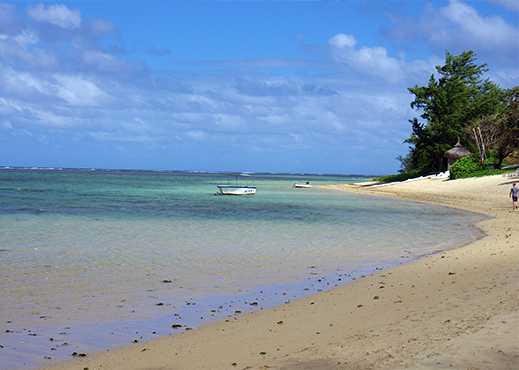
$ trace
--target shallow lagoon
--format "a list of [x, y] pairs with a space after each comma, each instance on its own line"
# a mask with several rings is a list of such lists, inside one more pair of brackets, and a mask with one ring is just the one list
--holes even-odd
[[[138, 172], [3, 170], [0, 174], [0, 250], [1, 275], [0, 311], [2, 356], [7, 368], [30, 367], [71, 357], [72, 352], [87, 353], [196, 327], [208, 321], [251, 310], [275, 305], [349, 281], [372, 271], [467, 243], [482, 235], [472, 226], [482, 216], [445, 208], [347, 193], [316, 187], [320, 184], [356, 182], [360, 179], [338, 176], [254, 175], [258, 193], [253, 196], [215, 196], [218, 176], [211, 174]], [[293, 189], [292, 183], [311, 180], [313, 189]]]

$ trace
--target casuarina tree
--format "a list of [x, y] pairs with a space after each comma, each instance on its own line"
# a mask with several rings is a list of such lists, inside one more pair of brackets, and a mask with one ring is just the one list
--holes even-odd
[[411, 121], [413, 128], [412, 136], [404, 141], [410, 144], [410, 150], [407, 157], [400, 157], [405, 171], [428, 166], [431, 173], [436, 168], [442, 172], [444, 165], [443, 154], [457, 142], [459, 137], [468, 137], [465, 129], [473, 120], [495, 113], [497, 108], [505, 99], [504, 91], [496, 84], [488, 79], [482, 79], [482, 75], [488, 71], [485, 64], [477, 65], [474, 51], [468, 51], [456, 56], [447, 51], [445, 65], [436, 67], [436, 75], [432, 74], [426, 86], [415, 86], [407, 89], [415, 96], [410, 106], [422, 112], [420, 118], [425, 121], [420, 122], [416, 117]]

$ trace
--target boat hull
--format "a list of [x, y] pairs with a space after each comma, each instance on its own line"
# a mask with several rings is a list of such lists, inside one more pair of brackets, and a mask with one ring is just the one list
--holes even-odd
[[223, 195], [255, 195], [256, 191], [255, 187], [240, 186], [224, 185], [217, 185], [218, 189], [219, 187], [219, 192]]
[[312, 187], [311, 184], [299, 184], [297, 183], [292, 186], [295, 188], [310, 188]]

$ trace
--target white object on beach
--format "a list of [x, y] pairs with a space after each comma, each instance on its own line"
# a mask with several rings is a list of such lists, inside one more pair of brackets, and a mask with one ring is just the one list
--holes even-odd
[[516, 168], [518, 169], [514, 172], [509, 173], [505, 174], [502, 175], [505, 177], [514, 177], [519, 176], [519, 168]]
[[402, 181], [390, 182], [388, 183], [376, 184], [369, 187], [376, 187], [385, 186], [393, 184], [410, 182], [418, 180], [429, 179], [448, 179], [450, 176], [450, 171], [446, 171], [438, 174], [432, 175], [424, 176], [413, 178], [412, 178]]

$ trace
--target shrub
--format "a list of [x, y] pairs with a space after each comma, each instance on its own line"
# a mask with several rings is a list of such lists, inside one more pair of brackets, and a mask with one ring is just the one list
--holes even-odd
[[480, 171], [485, 170], [484, 164], [480, 163], [477, 158], [469, 157], [459, 158], [451, 167], [450, 170], [450, 179], [457, 179], [461, 178], [472, 177], [471, 175], [476, 172]]
[[484, 169], [470, 174], [470, 177], [481, 177], [497, 175], [501, 175], [514, 172], [514, 170], [510, 170], [490, 169]]

